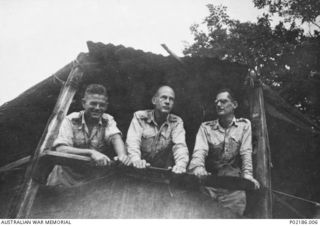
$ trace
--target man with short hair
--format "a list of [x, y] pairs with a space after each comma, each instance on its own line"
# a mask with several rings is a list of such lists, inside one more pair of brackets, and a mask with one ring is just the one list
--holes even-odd
[[[188, 169], [193, 172], [196, 176], [204, 176], [212, 173], [221, 176], [231, 176], [242, 177], [250, 180], [255, 184], [255, 188], [259, 189], [259, 183], [253, 178], [252, 167], [252, 143], [251, 124], [249, 120], [244, 118], [236, 119], [234, 112], [238, 105], [237, 101], [235, 101], [232, 92], [228, 89], [222, 89], [217, 93], [215, 101], [216, 110], [219, 119], [202, 123], [197, 134], [193, 155]], [[224, 189], [208, 187], [204, 187], [203, 191], [219, 202], [225, 207], [229, 208], [242, 216], [246, 205], [246, 198], [245, 191], [232, 191]]]
[[150, 165], [156, 167], [166, 168], [173, 167], [171, 172], [178, 173], [182, 173], [186, 172], [186, 168], [189, 160], [189, 154], [185, 140], [185, 131], [183, 126], [183, 122], [181, 118], [171, 113], [175, 99], [175, 94], [172, 88], [168, 86], [161, 86], [152, 98], [152, 102], [154, 106], [154, 110], [145, 110], [135, 112], [128, 131], [126, 141], [128, 152], [134, 167], [139, 168], [144, 168]]
[[[111, 164], [110, 156], [112, 155], [111, 149], [113, 148], [120, 162], [126, 165], [131, 164], [126, 153], [125, 146], [121, 136], [121, 132], [117, 127], [115, 121], [111, 115], [104, 113], [106, 111], [108, 104], [108, 96], [106, 88], [104, 86], [97, 84], [91, 84], [86, 88], [82, 103], [83, 111], [71, 113], [63, 120], [60, 128], [59, 133], [53, 145], [56, 151], [72, 154], [88, 156], [94, 161], [97, 166], [103, 166]], [[99, 170], [92, 169], [92, 171], [84, 167], [73, 167], [56, 165], [49, 176], [47, 184], [50, 185], [73, 186], [78, 185], [89, 180], [98, 175]]]

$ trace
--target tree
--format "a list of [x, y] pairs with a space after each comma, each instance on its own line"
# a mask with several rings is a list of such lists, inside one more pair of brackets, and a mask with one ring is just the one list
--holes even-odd
[[320, 25], [315, 22], [320, 14], [320, 1], [316, 0], [253, 0], [254, 3], [256, 7], [260, 8], [260, 9], [268, 6], [269, 8], [269, 12], [273, 14], [273, 13], [277, 13], [280, 17], [284, 17], [288, 20], [291, 21], [295, 19], [301, 19], [303, 24], [305, 22], [311, 23], [320, 28]]
[[[209, 4], [207, 6], [209, 10], [209, 15], [204, 20], [202, 24], [195, 24], [190, 27], [191, 31], [194, 36], [194, 43], [185, 48], [184, 55], [214, 57], [248, 65], [249, 67], [258, 71], [262, 80], [280, 92], [285, 99], [305, 113], [320, 122], [320, 109], [318, 106], [318, 92], [315, 85], [320, 83], [320, 79], [316, 79], [320, 74], [320, 35], [318, 31], [315, 31], [313, 36], [306, 36], [303, 29], [299, 28], [293, 21], [288, 29], [282, 21], [272, 29], [268, 13], [257, 19], [257, 22], [248, 22], [242, 23], [238, 20], [230, 19], [226, 12], [226, 7]], [[200, 29], [203, 24], [206, 30]]]

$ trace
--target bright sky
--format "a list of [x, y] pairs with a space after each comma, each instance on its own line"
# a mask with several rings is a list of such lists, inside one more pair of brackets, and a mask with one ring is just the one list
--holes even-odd
[[34, 85], [53, 74], [76, 57], [81, 52], [87, 52], [86, 41], [89, 41], [118, 44], [159, 54], [168, 55], [159, 44], [166, 43], [169, 48], [180, 56], [184, 47], [184, 41], [192, 43], [192, 37], [189, 28], [193, 23], [200, 23], [208, 14], [206, 4], [211, 3], [215, 5], [223, 4], [228, 7], [228, 12], [231, 18], [243, 21], [255, 21], [257, 16], [263, 13], [254, 8], [252, 0], [0, 0], [0, 105], [12, 99]]

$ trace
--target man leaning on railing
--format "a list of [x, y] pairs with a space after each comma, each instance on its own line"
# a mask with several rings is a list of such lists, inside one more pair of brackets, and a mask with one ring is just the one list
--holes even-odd
[[[227, 89], [221, 89], [216, 96], [215, 103], [218, 119], [213, 121], [208, 121], [202, 123], [197, 134], [193, 155], [189, 167], [190, 171], [197, 176], [201, 177], [212, 173], [218, 176], [230, 176], [241, 177], [250, 180], [254, 183], [256, 189], [259, 188], [259, 183], [253, 178], [252, 167], [252, 145], [251, 124], [249, 120], [244, 118], [235, 119], [234, 111], [238, 105], [231, 91]], [[203, 187], [202, 191], [220, 203], [225, 207], [230, 209], [242, 216], [246, 206], [246, 196], [245, 191], [237, 190], [231, 190], [209, 187]]]
[[[130, 160], [127, 155], [124, 143], [122, 139], [120, 130], [117, 127], [115, 120], [111, 115], [104, 113], [107, 109], [108, 103], [108, 94], [106, 89], [104, 86], [97, 84], [90, 84], [86, 90], [82, 102], [83, 111], [71, 113], [63, 121], [58, 135], [53, 146], [58, 152], [87, 156], [91, 158], [97, 166], [103, 166], [108, 165], [112, 162], [110, 158], [112, 149], [114, 150], [120, 162], [126, 165], [130, 165]], [[48, 177], [47, 185], [73, 186], [81, 184], [97, 176], [99, 170], [90, 169], [86, 167], [64, 166], [56, 165]]]
[[134, 167], [139, 168], [145, 168], [150, 165], [155, 167], [168, 168], [172, 167], [172, 172], [177, 173], [185, 173], [189, 158], [188, 149], [185, 140], [185, 131], [183, 126], [183, 122], [181, 118], [171, 113], [175, 99], [175, 94], [172, 88], [168, 86], [161, 86], [152, 98], [154, 109], [150, 110], [144, 110], [135, 112], [129, 128], [128, 130], [126, 143], [129, 155]]

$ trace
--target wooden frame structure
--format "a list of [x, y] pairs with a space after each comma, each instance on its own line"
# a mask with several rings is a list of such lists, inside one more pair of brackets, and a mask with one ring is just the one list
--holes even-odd
[[267, 219], [272, 218], [272, 199], [271, 176], [271, 157], [267, 126], [265, 110], [263, 90], [260, 81], [254, 81], [254, 87], [251, 87], [250, 91], [248, 96], [250, 105], [250, 118], [252, 125], [253, 137], [256, 141], [256, 145], [253, 146], [254, 149], [253, 152], [255, 155], [255, 167], [254, 172], [255, 176], [260, 183], [261, 188], [256, 192], [257, 206], [256, 210], [258, 210], [253, 214], [258, 218], [262, 218]]
[[[45, 181], [52, 168], [54, 163], [70, 165], [71, 164], [90, 164], [90, 158], [82, 156], [52, 152], [50, 149], [59, 130], [62, 120], [66, 115], [83, 76], [83, 72], [81, 69], [81, 61], [84, 56], [80, 54], [75, 62], [66, 82], [62, 88], [55, 107], [36, 149], [32, 157], [25, 175], [25, 180], [21, 190], [12, 206], [10, 207], [9, 218], [27, 218], [30, 212], [40, 184]], [[270, 169], [270, 154], [267, 129], [264, 108], [264, 103], [262, 87], [259, 85], [250, 90], [249, 100], [250, 104], [250, 115], [253, 126], [253, 133], [258, 139], [255, 152], [257, 157], [256, 160], [257, 164], [255, 173], [262, 186], [261, 190], [257, 192], [258, 202], [257, 212], [254, 214], [256, 218], [272, 218], [271, 180]], [[230, 180], [235, 182], [235, 178], [221, 178], [212, 176], [199, 183], [206, 183], [211, 185], [224, 184], [230, 184]], [[253, 185], [249, 181], [243, 180], [239, 180], [236, 186], [241, 186], [246, 189], [252, 189]], [[183, 65], [183, 61], [179, 58], [164, 44], [162, 44], [166, 51]], [[24, 163], [31, 158], [25, 159], [6, 166], [8, 168]], [[51, 163], [49, 165], [47, 159]], [[2, 170], [6, 170], [4, 167]]]
[[[43, 165], [39, 160], [49, 158], [51, 162], [65, 164], [83, 163], [90, 164], [90, 159], [86, 157], [77, 156], [52, 152], [50, 150], [53, 141], [59, 129], [62, 118], [66, 115], [73, 97], [77, 90], [81, 79], [83, 76], [83, 71], [81, 67], [83, 55], [78, 57], [77, 61], [70, 73], [67, 81], [64, 85], [60, 93], [57, 103], [44, 131], [43, 135], [32, 157], [29, 156], [0, 168], [0, 173], [11, 169], [22, 164], [29, 162], [29, 166], [25, 176], [25, 180], [21, 192], [10, 209], [10, 218], [27, 218], [31, 208], [39, 186], [39, 182], [44, 181], [51, 168]], [[254, 147], [255, 159], [255, 169], [254, 173], [261, 185], [261, 189], [254, 192], [257, 199], [254, 218], [272, 218], [271, 171], [271, 160], [265, 111], [267, 106], [265, 106], [264, 98], [264, 91], [268, 92], [264, 84], [257, 80], [253, 82], [254, 86], [248, 89], [248, 98], [250, 106], [250, 118], [252, 122], [253, 130], [253, 136], [257, 139]], [[170, 51], [168, 47], [163, 45], [166, 50], [172, 56], [185, 66], [183, 61]], [[297, 112], [292, 112], [300, 117], [301, 122], [307, 121]], [[63, 70], [68, 71], [71, 67], [70, 63]], [[212, 178], [212, 181], [216, 181], [220, 178]], [[38, 174], [40, 167], [43, 174]], [[313, 123], [307, 122], [311, 125]]]
[[84, 56], [80, 54], [75, 62], [66, 82], [61, 90], [61, 91], [54, 109], [41, 138], [33, 155], [26, 172], [24, 182], [20, 192], [16, 197], [16, 200], [10, 208], [9, 213], [9, 218], [24, 218], [28, 217], [38, 190], [39, 188], [39, 181], [43, 180], [42, 175], [47, 176], [52, 168], [45, 168], [47, 173], [39, 175], [39, 171], [44, 169], [40, 161], [41, 157], [45, 151], [51, 148], [60, 128], [60, 126], [69, 109], [70, 105], [75, 94], [78, 89], [80, 82], [83, 76], [83, 72], [80, 65], [81, 61]]

